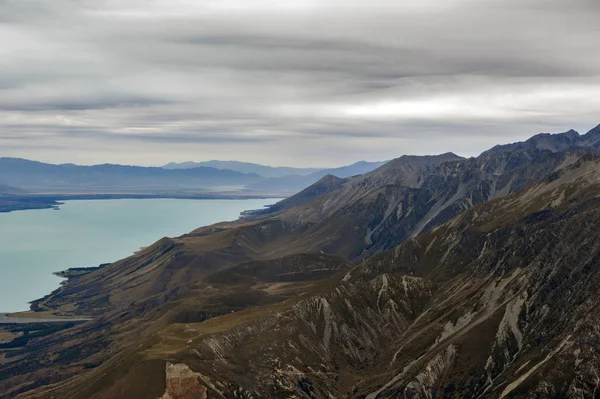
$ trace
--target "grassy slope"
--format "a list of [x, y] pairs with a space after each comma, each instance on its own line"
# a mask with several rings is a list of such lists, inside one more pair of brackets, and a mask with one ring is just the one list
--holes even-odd
[[[250, 297], [241, 287], [264, 293], [274, 290], [281, 296], [272, 303], [261, 299], [252, 305], [200, 323], [170, 324], [157, 320], [150, 324], [156, 328], [142, 340], [95, 370], [48, 391], [40, 391], [41, 398], [50, 393], [67, 398], [100, 397], [104, 398], [158, 396], [164, 391], [164, 361], [184, 362], [207, 377], [204, 383], [216, 385], [218, 391], [231, 392], [241, 386], [250, 394], [256, 392], [265, 396], [314, 395], [320, 398], [328, 394], [371, 397], [380, 391], [388, 396], [429, 391], [448, 398], [487, 394], [494, 396], [507, 392], [523, 397], [546, 383], [558, 394], [566, 394], [570, 386], [586, 389], [587, 367], [597, 368], [598, 359], [590, 351], [589, 332], [600, 319], [600, 313], [592, 304], [600, 279], [594, 264], [600, 253], [598, 235], [591, 234], [600, 219], [600, 164], [590, 157], [522, 192], [474, 208], [444, 225], [350, 270], [308, 285], [304, 281], [289, 287], [264, 282], [252, 283], [241, 277], [252, 264], [236, 269], [226, 280], [222, 274], [211, 277], [216, 282], [235, 282], [243, 285], [222, 285], [223, 290]], [[584, 367], [568, 367], [578, 356], [586, 362]], [[198, 301], [197, 292], [187, 300]], [[202, 308], [198, 302], [190, 308]], [[550, 356], [553, 363], [543, 363]]]
[[[392, 172], [378, 176], [371, 189], [366, 191], [355, 185], [343, 193], [346, 201], [331, 203], [326, 195], [288, 213], [234, 223], [225, 223], [201, 229], [178, 239], [164, 239], [139, 254], [69, 282], [63, 289], [36, 304], [39, 308], [102, 316], [99, 320], [79, 327], [53, 338], [52, 342], [42, 339], [29, 348], [30, 363], [37, 371], [30, 375], [12, 373], [4, 383], [5, 389], [28, 389], [18, 381], [34, 378], [37, 384], [50, 383], [98, 366], [101, 362], [123, 351], [137, 353], [130, 345], [140, 342], [154, 342], [160, 331], [173, 323], [196, 323], [251, 307], [260, 307], [257, 315], [271, 314], [270, 307], [292, 303], [285, 300], [307, 290], [306, 283], [286, 285], [281, 282], [270, 282], [263, 288], [241, 288], [237, 285], [216, 291], [208, 290], [203, 280], [215, 272], [249, 261], [270, 259], [323, 248], [346, 255], [363, 241], [374, 213], [389, 216], [387, 209], [424, 202], [411, 196], [415, 188], [398, 185], [377, 186], [388, 178], [398, 179]], [[358, 301], [371, 323], [398, 323], [398, 332], [416, 315], [388, 309], [388, 318], [373, 318], [373, 299], [380, 291], [384, 281], [374, 277], [364, 283], [342, 282], [352, 284], [350, 290], [369, 294]], [[418, 284], [434, 285], [455, 277], [449, 268], [434, 268], [435, 263], [429, 262], [418, 267], [436, 271]], [[461, 163], [454, 163], [438, 175], [455, 183], [454, 176], [465, 177], [480, 166], [476, 163], [464, 169]], [[548, 167], [565, 162], [559, 153], [549, 164], [541, 163], [531, 176], [545, 173]], [[504, 185], [527, 180], [528, 172], [504, 175]], [[405, 284], [405, 272], [393, 277], [396, 296], [400, 295]], [[419, 184], [421, 172], [412, 169], [405, 177], [415, 184]], [[384, 249], [408, 237], [398, 234], [377, 249]], [[339, 282], [329, 281], [322, 286], [329, 293]], [[401, 249], [406, 252], [420, 241], [410, 240]], [[339, 377], [352, 382], [355, 371], [349, 370], [348, 375]], [[515, 159], [500, 157], [501, 168]], [[404, 218], [413, 226], [419, 221]], [[462, 186], [449, 184], [453, 191]], [[387, 231], [389, 226], [384, 224], [380, 231]], [[368, 334], [358, 325], [355, 330]], [[476, 183], [473, 193], [480, 189]], [[425, 306], [419, 298], [418, 306]], [[391, 341], [398, 337], [384, 337]], [[73, 389], [73, 396], [80, 391]], [[363, 186], [370, 182], [360, 181]], [[406, 200], [397, 201], [407, 195]], [[280, 338], [273, 336], [273, 342]], [[105, 381], [104, 386], [112, 385]]]

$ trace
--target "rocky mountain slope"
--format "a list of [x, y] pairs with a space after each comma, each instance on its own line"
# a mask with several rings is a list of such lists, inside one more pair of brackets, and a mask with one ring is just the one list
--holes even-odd
[[[599, 217], [600, 165], [594, 148], [577, 145], [564, 148], [515, 148], [465, 160], [448, 153], [437, 157], [402, 157], [371, 173], [348, 179], [329, 179], [271, 213], [203, 228], [176, 239], [164, 239], [135, 256], [70, 280], [60, 290], [33, 304], [35, 308], [61, 313], [91, 315], [95, 320], [31, 342], [23, 348], [0, 354], [0, 390], [5, 396], [78, 398], [173, 397], [182, 383], [197, 397], [499, 397], [588, 397], [594, 395], [596, 364], [593, 348], [598, 318], [594, 293], [600, 282], [595, 271], [598, 245], [594, 229]], [[573, 133], [554, 136], [558, 143]]]
[[298, 193], [275, 204], [266, 209], [254, 213], [258, 215], [267, 215], [286, 210], [290, 210], [317, 198], [325, 194], [335, 191], [349, 180], [332, 175], [327, 175], [318, 181]]
[[449, 154], [437, 157], [421, 158], [402, 157], [371, 173], [352, 179], [336, 190], [286, 212], [273, 215], [288, 223], [306, 228], [303, 243], [297, 247], [301, 252], [322, 251], [339, 255], [355, 260], [364, 259], [377, 253], [391, 248], [408, 238], [413, 237], [445, 222], [475, 205], [518, 191], [558, 169], [576, 161], [587, 149], [574, 148], [564, 152], [524, 149], [511, 152], [501, 152], [464, 160]]
[[[539, 397], [594, 397], [598, 385], [597, 326], [600, 321], [596, 293], [600, 285], [600, 237], [595, 233], [600, 217], [600, 158], [591, 153], [520, 192], [476, 206], [446, 223], [355, 266], [325, 255], [298, 255], [270, 261], [248, 263], [213, 274], [198, 282], [205, 294], [174, 294], [173, 300], [155, 304], [153, 310], [166, 306], [172, 309], [151, 322], [134, 347], [118, 352], [93, 370], [55, 386], [34, 391], [23, 397], [100, 398], [168, 397], [181, 383], [189, 394], [210, 397], [360, 397], [364, 398], [419, 397]], [[215, 311], [204, 320], [184, 319], [166, 321], [184, 302], [194, 300], [195, 308]], [[232, 291], [238, 294], [231, 298], [224, 293]]]

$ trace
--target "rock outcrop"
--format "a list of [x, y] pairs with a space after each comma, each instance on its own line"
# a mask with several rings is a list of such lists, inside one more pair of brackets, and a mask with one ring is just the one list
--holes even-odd
[[167, 363], [166, 368], [166, 392], [160, 399], [207, 399], [207, 388], [202, 383], [201, 375], [198, 373], [194, 373], [186, 364], [175, 364]]

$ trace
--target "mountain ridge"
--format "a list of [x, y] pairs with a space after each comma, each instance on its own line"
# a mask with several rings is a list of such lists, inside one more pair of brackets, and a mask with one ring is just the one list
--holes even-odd
[[[370, 398], [439, 395], [446, 397], [531, 397], [550, 398], [574, 392], [593, 394], [593, 372], [600, 366], [588, 337], [600, 315], [593, 303], [600, 274], [592, 267], [600, 252], [598, 236], [590, 233], [600, 218], [600, 156], [592, 152], [520, 191], [473, 207], [444, 224], [357, 265], [342, 267], [337, 275], [308, 284], [299, 281], [281, 291], [282, 299], [259, 296], [258, 292], [273, 292], [273, 285], [253, 284], [235, 267], [218, 272], [206, 284], [218, 282], [226, 289], [245, 286], [252, 290], [253, 305], [197, 321], [188, 313], [179, 323], [167, 324], [152, 333], [134, 352], [115, 353], [115, 358], [80, 378], [23, 397], [61, 396], [79, 398], [157, 397], [168, 394], [169, 364], [184, 365], [198, 375], [198, 384], [212, 394], [279, 397], [302, 396], [325, 397], [329, 395]], [[271, 266], [259, 261], [240, 270], [271, 270]], [[209, 293], [208, 285], [202, 291], [233, 305], [236, 298]], [[156, 376], [145, 384], [131, 383], [149, 375]], [[569, 252], [573, 241], [583, 243], [575, 253]], [[557, 237], [567, 235], [571, 240], [561, 243]], [[197, 296], [180, 293], [189, 301]], [[334, 260], [322, 254], [324, 263]], [[193, 383], [186, 388], [201, 389]]]
[[[258, 196], [283, 197], [308, 187], [330, 171], [324, 170], [310, 173], [305, 176], [294, 175], [275, 178], [266, 178], [256, 173], [247, 173], [204, 166], [184, 169], [166, 169], [162, 168], [112, 164], [107, 163], [98, 165], [52, 164], [18, 158], [0, 158], [0, 180], [7, 186], [17, 186], [22, 189], [36, 201], [41, 199], [35, 197], [41, 194], [46, 195], [138, 195], [142, 196], [155, 195], [176, 197], [217, 195]], [[373, 163], [360, 162], [355, 164], [330, 170], [343, 176], [357, 174], [371, 170], [381, 163]]]
[[366, 175], [347, 178], [327, 177], [286, 205], [242, 220], [203, 227], [178, 238], [165, 238], [136, 255], [67, 281], [59, 290], [33, 304], [36, 309], [62, 313], [96, 316], [95, 320], [32, 342], [21, 352], [28, 362], [0, 364], [0, 390], [29, 397], [104, 398], [170, 397], [169, 388], [178, 378], [174, 370], [189, 370], [186, 388], [216, 395], [251, 397], [415, 397], [433, 395], [444, 397], [554, 397], [576, 392], [593, 395], [593, 374], [600, 369], [600, 361], [593, 353], [594, 327], [600, 319], [595, 300], [600, 281], [597, 265], [600, 243], [594, 231], [600, 219], [600, 158], [592, 140], [590, 147], [570, 146], [560, 151], [527, 145], [463, 160], [453, 154], [429, 157], [401, 157]]
[[269, 191], [275, 189], [288, 194], [293, 195], [315, 183], [327, 175], [334, 175], [339, 178], [346, 178], [370, 172], [385, 164], [387, 162], [370, 162], [360, 161], [353, 164], [337, 168], [319, 170], [308, 175], [304, 176], [287, 176], [276, 178], [271, 178], [256, 182], [248, 185], [248, 189], [258, 191]]
[[204, 166], [216, 168], [222, 170], [231, 170], [246, 173], [255, 173], [268, 179], [272, 178], [274, 183], [279, 178], [290, 178], [299, 179], [311, 175], [313, 176], [305, 181], [317, 178], [318, 179], [328, 174], [332, 174], [343, 178], [373, 170], [388, 161], [378, 162], [359, 161], [352, 164], [331, 168], [319, 168], [315, 167], [307, 168], [290, 167], [284, 166], [276, 167], [254, 163], [247, 162], [211, 160], [212, 161], [194, 162], [189, 161], [180, 163], [172, 162], [161, 167], [167, 169], [187, 169]]
[[5, 184], [18, 186], [32, 193], [41, 192], [91, 192], [111, 190], [134, 191], [196, 190], [207, 189], [228, 185], [244, 185], [252, 181], [259, 180], [260, 176], [253, 174], [244, 174], [232, 171], [224, 171], [213, 168], [200, 168], [181, 170], [166, 170], [161, 168], [108, 164], [85, 166], [70, 164], [64, 164], [56, 165], [16, 158], [0, 158], [0, 178]]
[[307, 175], [327, 168], [312, 168], [280, 167], [276, 167], [248, 162], [211, 160], [210, 161], [196, 162], [189, 161], [180, 163], [172, 162], [161, 167], [167, 169], [189, 169], [197, 167], [211, 167], [223, 170], [223, 169], [236, 171], [244, 173], [255, 173], [266, 178], [275, 177], [280, 177], [294, 175]]
[[525, 141], [501, 145], [497, 145], [488, 150], [483, 152], [480, 156], [485, 156], [497, 152], [518, 150], [527, 148], [532, 149], [541, 149], [556, 152], [577, 147], [587, 147], [600, 148], [600, 124], [586, 133], [582, 135], [578, 132], [572, 129], [566, 132], [554, 134], [548, 133], [541, 133], [534, 136]]

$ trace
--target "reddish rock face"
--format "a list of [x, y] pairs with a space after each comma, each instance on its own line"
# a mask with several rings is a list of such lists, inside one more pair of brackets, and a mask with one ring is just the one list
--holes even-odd
[[207, 399], [207, 388], [201, 384], [200, 374], [193, 372], [186, 364], [175, 364], [167, 363], [166, 368], [166, 391], [161, 399]]

